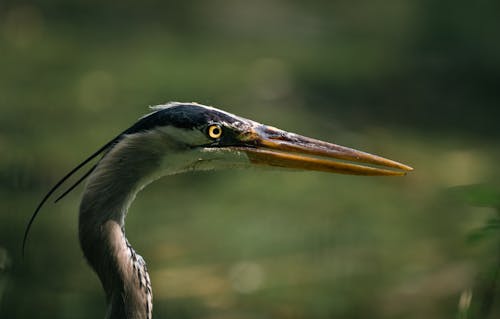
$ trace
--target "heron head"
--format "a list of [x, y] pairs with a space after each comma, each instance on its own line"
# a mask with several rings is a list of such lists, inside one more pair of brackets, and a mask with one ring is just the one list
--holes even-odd
[[250, 166], [284, 168], [299, 170], [312, 170], [355, 175], [402, 175], [413, 169], [406, 165], [384, 158], [364, 152], [292, 133], [231, 114], [215, 108], [193, 103], [170, 103], [165, 105], [154, 107], [154, 111], [142, 118], [125, 133], [129, 134], [152, 131], [165, 135], [175, 144], [176, 167], [177, 171], [213, 169], [228, 167], [246, 167]]

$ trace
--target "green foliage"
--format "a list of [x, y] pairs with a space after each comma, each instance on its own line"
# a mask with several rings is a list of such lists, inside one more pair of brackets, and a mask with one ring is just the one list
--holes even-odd
[[467, 204], [475, 206], [490, 207], [500, 210], [500, 190], [496, 189], [491, 185], [478, 184], [474, 185], [468, 185], [452, 188], [452, 192], [454, 193], [456, 197], [460, 199]]
[[491, 217], [486, 220], [483, 225], [469, 234], [468, 239], [471, 242], [475, 242], [493, 236], [500, 236], [500, 191], [490, 185], [478, 184], [476, 185], [468, 185], [457, 187], [451, 189], [452, 194], [459, 200], [469, 205], [476, 206], [493, 208], [497, 212], [496, 216]]
[[485, 221], [484, 225], [469, 234], [468, 238], [470, 242], [477, 243], [481, 241], [488, 240], [493, 243], [492, 255], [487, 258], [482, 258], [480, 262], [481, 266], [473, 289], [464, 291], [460, 299], [458, 317], [461, 318], [493, 318], [495, 310], [495, 301], [500, 298], [500, 196], [500, 191], [489, 185], [469, 185], [453, 189], [454, 193], [465, 202], [472, 205], [494, 208], [497, 215], [490, 218]]
[[498, 218], [492, 218], [486, 221], [484, 225], [480, 228], [474, 231], [468, 236], [468, 240], [471, 242], [476, 242], [494, 235], [499, 236], [500, 234], [500, 218], [496, 217]]

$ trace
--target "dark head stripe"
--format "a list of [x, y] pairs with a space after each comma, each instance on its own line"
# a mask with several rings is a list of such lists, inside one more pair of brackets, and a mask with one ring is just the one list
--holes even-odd
[[160, 109], [140, 119], [132, 126], [123, 133], [126, 134], [131, 134], [154, 129], [155, 127], [171, 125], [178, 128], [191, 129], [199, 128], [211, 122], [224, 122], [231, 123], [238, 120], [237, 118], [223, 112], [196, 104], [186, 103], [179, 103], [177, 104], [172, 104], [163, 109]]

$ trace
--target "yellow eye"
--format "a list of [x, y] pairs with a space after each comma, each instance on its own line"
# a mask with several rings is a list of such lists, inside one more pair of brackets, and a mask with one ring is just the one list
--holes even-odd
[[220, 137], [221, 137], [222, 133], [222, 128], [218, 125], [210, 125], [208, 129], [208, 135], [212, 138], [216, 139]]

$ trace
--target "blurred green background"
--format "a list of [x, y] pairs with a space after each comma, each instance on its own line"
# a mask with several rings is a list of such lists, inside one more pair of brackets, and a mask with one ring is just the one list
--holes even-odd
[[132, 245], [146, 259], [153, 284], [154, 318], [500, 318], [498, 267], [499, 242], [498, 231], [499, 186], [500, 52], [499, 1], [402, 0], [367, 1], [151, 1], [0, 1], [0, 318], [103, 318], [106, 306], [98, 279], [84, 261], [77, 240], [77, 210], [82, 187], [56, 205], [48, 203], [33, 226], [24, 263], [20, 252], [23, 230], [30, 215], [47, 190], [72, 167], [148, 111], [147, 106], [172, 101], [197, 101], [284, 129], [368, 151], [412, 165], [416, 170], [405, 178], [367, 178], [306, 172], [236, 171], [195, 173], [164, 178], [145, 189], [133, 204], [127, 220], [127, 234]]

